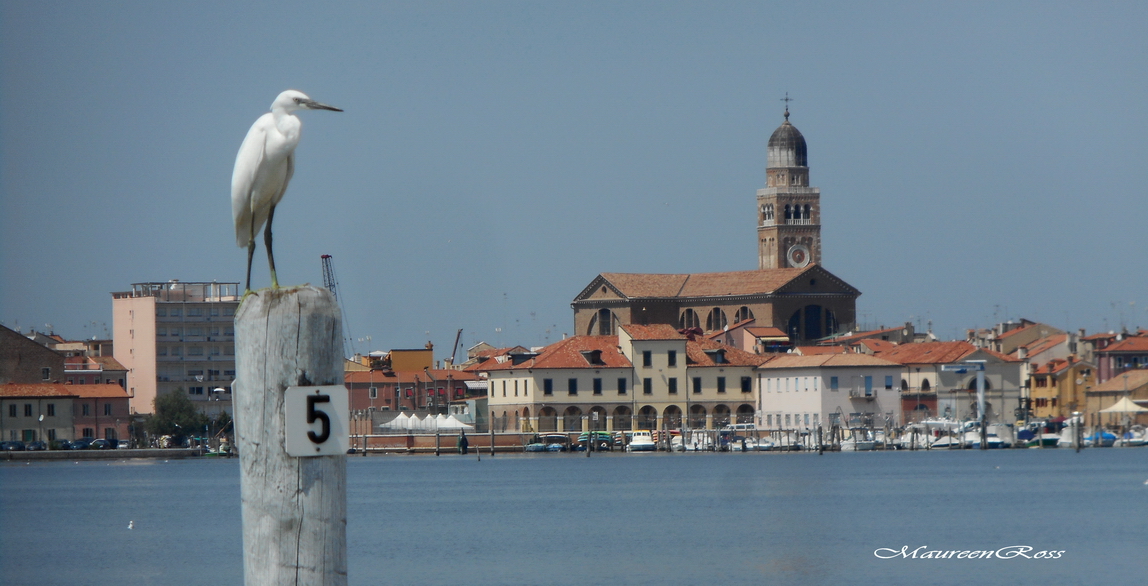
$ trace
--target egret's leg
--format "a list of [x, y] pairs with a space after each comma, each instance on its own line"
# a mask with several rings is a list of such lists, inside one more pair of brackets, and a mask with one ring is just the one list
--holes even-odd
[[265, 245], [267, 250], [269, 266], [270, 266], [271, 284], [271, 288], [278, 288], [277, 276], [273, 257], [272, 246], [272, 223], [275, 207], [271, 206], [269, 210], [265, 232]]
[[248, 247], [247, 272], [247, 277], [245, 293], [251, 291], [250, 287], [251, 271], [253, 256], [255, 249], [255, 243], [253, 238]]

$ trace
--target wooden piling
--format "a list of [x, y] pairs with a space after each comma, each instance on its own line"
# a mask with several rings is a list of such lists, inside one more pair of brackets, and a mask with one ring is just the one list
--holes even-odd
[[343, 385], [341, 311], [329, 290], [306, 286], [286, 289], [264, 289], [246, 296], [235, 316], [237, 378], [234, 385], [235, 427], [240, 456], [245, 585], [304, 585], [345, 586], [347, 582], [346, 538], [346, 456], [290, 457], [285, 450], [284, 390], [290, 386]]

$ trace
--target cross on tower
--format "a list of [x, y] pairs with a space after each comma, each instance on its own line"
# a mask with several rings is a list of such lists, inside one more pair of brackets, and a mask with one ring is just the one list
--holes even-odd
[[788, 107], [788, 103], [795, 100], [788, 97], [788, 92], [786, 92], [785, 97], [779, 101], [786, 102], [784, 117], [787, 122], [789, 117]]

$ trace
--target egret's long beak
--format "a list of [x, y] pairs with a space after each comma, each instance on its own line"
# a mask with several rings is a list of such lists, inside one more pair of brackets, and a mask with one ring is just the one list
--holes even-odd
[[309, 109], [320, 109], [341, 112], [343, 112], [343, 110], [335, 107], [317, 102], [313, 100], [305, 100], [299, 103]]

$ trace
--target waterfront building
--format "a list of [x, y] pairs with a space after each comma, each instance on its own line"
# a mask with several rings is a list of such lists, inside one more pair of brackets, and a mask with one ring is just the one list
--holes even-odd
[[126, 390], [127, 369], [112, 356], [96, 356], [78, 355], [66, 357], [64, 367], [64, 378], [67, 384], [85, 385], [90, 384], [116, 384]]
[[869, 427], [899, 426], [903, 420], [900, 394], [897, 385], [903, 367], [898, 363], [865, 354], [837, 352], [811, 355], [786, 354], [776, 356], [758, 367], [759, 409], [763, 426], [767, 429], [813, 429], [818, 426]]
[[1144, 369], [1126, 371], [1108, 380], [1085, 391], [1085, 424], [1090, 425], [1098, 425], [1121, 426], [1134, 424], [1148, 425], [1148, 412], [1130, 413], [1102, 413], [1103, 410], [1112, 407], [1125, 398], [1129, 399], [1134, 405], [1148, 409], [1148, 370]]
[[1085, 410], [1085, 391], [1095, 386], [1094, 367], [1091, 363], [1078, 361], [1071, 355], [1066, 358], [1058, 358], [1032, 365], [1029, 383], [1030, 403], [1033, 417], [1043, 419], [1068, 418], [1073, 412]]
[[505, 361], [489, 360], [480, 367], [488, 380], [488, 407], [492, 412], [495, 430], [528, 432], [651, 429], [714, 429], [733, 422], [751, 423], [756, 421], [754, 370], [765, 358], [700, 337], [679, 333], [674, 327], [663, 324], [650, 325], [622, 324], [615, 335], [571, 337], [534, 351], [511, 353]]
[[963, 364], [972, 361], [984, 361], [985, 374], [986, 420], [993, 423], [1015, 421], [1016, 410], [1021, 406], [1021, 381], [1022, 360], [985, 348], [979, 348], [966, 341], [930, 342], [897, 345], [874, 355], [902, 365], [900, 383], [902, 407], [907, 423], [938, 416], [961, 420], [976, 418], [976, 371], [971, 369], [964, 373], [945, 371], [943, 366]]
[[82, 437], [113, 440], [129, 438], [130, 418], [128, 410], [128, 394], [117, 384], [98, 384], [72, 385], [56, 383], [9, 384], [0, 385], [0, 439], [26, 441], [42, 441], [70, 440]]
[[820, 339], [848, 329], [855, 322], [856, 300], [860, 292], [822, 267], [820, 190], [809, 186], [807, 147], [804, 137], [790, 122], [787, 108], [783, 124], [771, 135], [767, 145], [766, 186], [757, 190], [756, 211], [758, 270], [716, 273], [664, 274], [601, 273], [573, 299], [575, 333], [582, 335], [616, 335], [621, 324], [653, 325], [664, 324], [679, 329], [701, 328], [706, 333], [720, 332], [729, 327], [749, 321], [756, 327], [781, 329], [793, 344]]
[[114, 358], [127, 369], [127, 385], [131, 413], [153, 413], [155, 396], [163, 393], [182, 392], [209, 416], [216, 416], [222, 411], [231, 412], [231, 383], [235, 378], [234, 317], [240, 302], [239, 283], [187, 282], [174, 280], [166, 282], [133, 283], [130, 291], [112, 292]]
[[1128, 371], [1148, 368], [1148, 335], [1139, 335], [1119, 334], [1103, 348], [1095, 350], [1095, 357], [1099, 383], [1104, 383], [1117, 377]]

